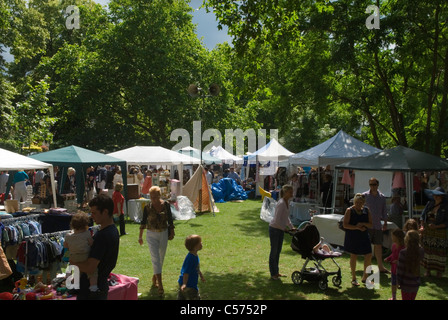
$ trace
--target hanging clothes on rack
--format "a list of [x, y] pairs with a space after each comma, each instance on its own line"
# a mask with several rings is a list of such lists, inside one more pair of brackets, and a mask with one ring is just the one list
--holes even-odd
[[0, 221], [0, 234], [1, 244], [4, 249], [5, 247], [5, 252], [8, 251], [8, 246], [13, 246], [18, 244], [22, 241], [24, 237], [28, 236], [42, 233], [42, 226], [38, 220], [40, 215], [36, 214], [37, 215], [31, 215], [13, 218], [8, 219]]
[[62, 258], [65, 252], [63, 247], [64, 237], [70, 230], [66, 230], [57, 232], [33, 235], [25, 238], [21, 243], [17, 251], [17, 270], [27, 275], [35, 275], [45, 271], [51, 274], [51, 278], [54, 278], [62, 266]]

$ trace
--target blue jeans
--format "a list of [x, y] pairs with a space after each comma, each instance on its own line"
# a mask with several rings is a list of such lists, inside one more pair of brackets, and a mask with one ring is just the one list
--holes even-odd
[[269, 226], [269, 231], [270, 243], [271, 249], [269, 257], [269, 267], [271, 276], [274, 276], [279, 274], [279, 266], [278, 268], [280, 255], [282, 248], [284, 236], [284, 231], [273, 227]]

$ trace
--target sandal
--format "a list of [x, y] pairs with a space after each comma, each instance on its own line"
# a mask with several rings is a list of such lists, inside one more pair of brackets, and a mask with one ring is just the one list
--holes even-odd
[[154, 275], [153, 274], [152, 281], [152, 286], [154, 287], [158, 287], [157, 280], [156, 276]]
[[288, 277], [285, 275], [283, 275], [279, 273], [280, 274], [275, 275], [278, 277]]
[[[363, 279], [362, 282], [365, 286], [366, 284], [367, 279]], [[369, 280], [369, 284], [373, 286], [374, 284], [374, 282], [370, 281]]]
[[355, 279], [351, 281], [352, 286], [359, 286], [359, 284], [356, 279]]

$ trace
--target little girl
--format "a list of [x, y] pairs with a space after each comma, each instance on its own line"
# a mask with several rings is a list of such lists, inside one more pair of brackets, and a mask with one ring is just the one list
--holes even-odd
[[405, 248], [404, 241], [405, 233], [400, 229], [395, 229], [392, 233], [392, 240], [393, 242], [391, 251], [392, 251], [391, 255], [384, 259], [385, 262], [389, 262], [391, 265], [391, 279], [392, 297], [388, 300], [396, 300], [397, 282], [397, 265], [400, 251]]
[[406, 248], [400, 251], [397, 267], [397, 283], [402, 293], [402, 300], [415, 300], [420, 284], [420, 263], [423, 258], [424, 250], [419, 246], [420, 238], [418, 231], [412, 230], [407, 232], [405, 239], [405, 244]]
[[[89, 225], [90, 219], [87, 213], [79, 212], [74, 215], [71, 220], [70, 226], [72, 231], [65, 236], [64, 243], [64, 247], [68, 248], [70, 260], [74, 262], [79, 262], [87, 260], [90, 252], [90, 247], [93, 243], [93, 239], [91, 234], [89, 230]], [[97, 270], [92, 274], [88, 274], [90, 284], [89, 288], [91, 292], [95, 292], [98, 290], [97, 283]]]

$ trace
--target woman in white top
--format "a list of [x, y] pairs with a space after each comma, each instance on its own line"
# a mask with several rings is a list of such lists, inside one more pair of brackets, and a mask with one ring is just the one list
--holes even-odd
[[289, 202], [293, 195], [293, 187], [290, 185], [284, 185], [281, 190], [280, 194], [281, 198], [278, 202], [275, 211], [274, 217], [269, 225], [269, 230], [270, 242], [271, 248], [269, 258], [269, 267], [272, 280], [277, 280], [284, 275], [279, 274], [279, 266], [278, 268], [280, 253], [281, 253], [284, 236], [284, 232], [288, 230], [295, 230], [289, 218]]

